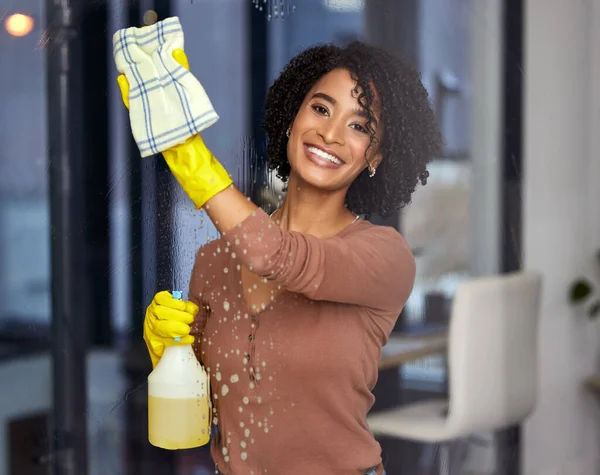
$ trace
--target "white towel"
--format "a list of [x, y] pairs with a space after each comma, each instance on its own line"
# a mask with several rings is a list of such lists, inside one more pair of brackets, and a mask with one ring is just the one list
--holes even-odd
[[202, 85], [190, 72], [176, 62], [172, 55], [175, 49], [184, 49], [184, 34], [178, 17], [171, 17], [148, 27], [140, 28], [133, 27], [117, 31], [113, 37], [113, 52], [117, 70], [126, 76], [130, 86], [129, 97], [129, 112], [133, 136], [143, 157], [159, 153], [181, 143], [215, 123], [219, 119]]

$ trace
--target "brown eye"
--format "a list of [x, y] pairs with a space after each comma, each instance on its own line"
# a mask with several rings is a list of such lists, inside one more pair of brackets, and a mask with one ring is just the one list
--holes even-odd
[[326, 108], [320, 105], [313, 105], [312, 108], [314, 110], [318, 113], [322, 115], [327, 115], [328, 112]]
[[351, 126], [353, 129], [365, 134], [368, 133], [367, 129], [363, 126], [360, 124], [352, 124]]

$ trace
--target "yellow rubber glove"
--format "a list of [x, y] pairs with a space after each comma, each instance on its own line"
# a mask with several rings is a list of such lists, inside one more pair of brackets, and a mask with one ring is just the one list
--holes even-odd
[[[231, 177], [206, 146], [199, 134], [188, 139], [185, 143], [161, 152], [173, 174], [186, 193], [194, 203], [196, 208], [200, 208], [211, 198], [233, 184]], [[129, 109], [129, 83], [122, 73], [117, 79], [124, 104]], [[173, 51], [174, 59], [185, 68], [189, 70], [189, 63], [187, 57], [182, 49], [177, 49]]]
[[[143, 337], [148, 349], [152, 362], [153, 368], [157, 365], [167, 346], [184, 345], [189, 345], [194, 342], [194, 338], [190, 333], [190, 325], [200, 309], [193, 302], [176, 299], [167, 291], [161, 291], [155, 295], [154, 299], [147, 309], [143, 326]], [[180, 338], [180, 341], [175, 341], [174, 338]]]

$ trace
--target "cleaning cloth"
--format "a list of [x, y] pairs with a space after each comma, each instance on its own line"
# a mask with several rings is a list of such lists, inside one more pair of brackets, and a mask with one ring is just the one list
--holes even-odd
[[117, 31], [113, 37], [113, 52], [117, 70], [125, 76], [129, 84], [129, 110], [132, 132], [142, 157], [159, 153], [180, 144], [215, 123], [219, 118], [201, 83], [185, 68], [176, 62], [172, 55], [175, 49], [184, 49], [184, 33], [178, 17], [171, 17], [147, 27], [139, 28], [132, 27]]

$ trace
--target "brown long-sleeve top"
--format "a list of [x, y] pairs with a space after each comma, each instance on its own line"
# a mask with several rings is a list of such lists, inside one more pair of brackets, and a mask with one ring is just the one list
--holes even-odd
[[[357, 220], [332, 238], [324, 239], [302, 233], [281, 230], [263, 210], [258, 210], [236, 227], [198, 250], [190, 283], [189, 296], [201, 309], [192, 327], [196, 354], [210, 373], [214, 421], [220, 433], [211, 442], [211, 452], [220, 472], [229, 475], [307, 475], [360, 474], [381, 462], [381, 451], [366, 422], [366, 416], [374, 401], [372, 390], [376, 382], [381, 351], [412, 289], [415, 273], [414, 258], [404, 238], [395, 229]], [[241, 266], [280, 285], [285, 291], [261, 312], [252, 312], [245, 301], [241, 278]]]

